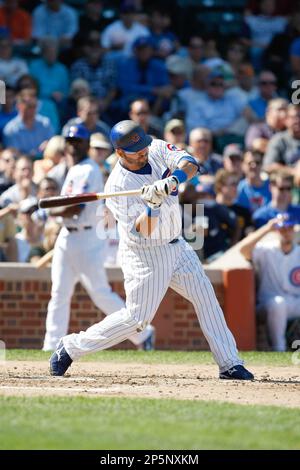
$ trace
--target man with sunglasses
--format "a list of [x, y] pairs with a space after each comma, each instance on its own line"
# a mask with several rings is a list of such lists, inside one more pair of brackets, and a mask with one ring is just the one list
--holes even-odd
[[[112, 292], [107, 280], [104, 265], [106, 244], [104, 231], [101, 224], [101, 202], [96, 202], [85, 205], [83, 204], [53, 209], [50, 213], [63, 218], [62, 227], [55, 245], [52, 266], [52, 284], [51, 299], [49, 303], [46, 324], [46, 332], [43, 349], [47, 351], [54, 351], [61, 337], [67, 334], [70, 312], [70, 304], [75, 285], [79, 281], [83, 284], [96, 306], [107, 315], [124, 308], [124, 302], [117, 294]], [[77, 194], [88, 192], [98, 192], [103, 190], [103, 180], [100, 168], [95, 162], [88, 157], [90, 134], [84, 125], [80, 124], [75, 126], [71, 126], [66, 135], [66, 152], [72, 163], [65, 180], [61, 193], [62, 195]], [[134, 335], [130, 338], [135, 345], [139, 346], [153, 334], [153, 328], [149, 324], [149, 328], [139, 335]]]
[[126, 307], [117, 311], [84, 332], [65, 336], [50, 360], [50, 371], [52, 375], [63, 375], [73, 361], [90, 352], [110, 348], [137, 332], [142, 331], [150, 324], [169, 286], [193, 303], [202, 330], [207, 339], [220, 370], [220, 379], [253, 380], [253, 375], [243, 367], [243, 361], [239, 358], [234, 339], [226, 324], [223, 313], [217, 300], [212, 286], [204, 271], [196, 254], [181, 235], [181, 214], [178, 202], [178, 185], [193, 177], [197, 173], [198, 165], [194, 158], [186, 152], [162, 140], [154, 139], [133, 121], [125, 120], [116, 124], [111, 130], [111, 141], [119, 158], [105, 186], [105, 192], [112, 192], [142, 188], [142, 196], [107, 198], [106, 204], [119, 224], [121, 264], [125, 279]]
[[270, 141], [265, 155], [263, 164], [266, 171], [270, 172], [284, 167], [295, 179], [295, 183], [300, 187], [300, 105], [291, 104], [288, 106], [287, 113], [286, 124], [287, 130], [277, 133]]
[[[278, 351], [286, 351], [286, 345], [285, 333], [288, 319], [300, 318], [300, 246], [295, 243], [295, 236], [294, 227], [300, 221], [295, 219], [289, 213], [283, 213], [270, 220], [262, 227], [244, 239], [240, 247], [240, 251], [247, 260], [252, 261], [258, 272], [259, 278], [259, 284], [258, 297], [259, 307], [265, 309], [267, 313], [267, 323], [273, 350]], [[276, 231], [277, 236], [262, 240], [268, 233]]]
[[253, 215], [253, 219], [256, 229], [266, 224], [271, 219], [282, 213], [287, 213], [300, 223], [300, 206], [291, 204], [292, 198], [293, 178], [288, 171], [280, 170], [279, 171], [272, 173], [270, 177], [270, 181], [271, 201], [266, 205], [256, 210]]

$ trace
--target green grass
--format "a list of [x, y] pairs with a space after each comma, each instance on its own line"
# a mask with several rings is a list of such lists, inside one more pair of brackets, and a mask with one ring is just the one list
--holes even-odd
[[[177, 364], [214, 364], [212, 356], [210, 352], [196, 351], [191, 352], [179, 351], [160, 351], [144, 352], [132, 350], [108, 350], [86, 356], [81, 360], [86, 361], [96, 361], [134, 362], [154, 364], [162, 363]], [[291, 357], [292, 353], [288, 352], [284, 353], [264, 352], [245, 352], [240, 355], [249, 365], [254, 364], [281, 366], [291, 366], [292, 362]], [[7, 360], [33, 360], [48, 360], [50, 355], [49, 353], [38, 350], [29, 350], [22, 349], [18, 350], [6, 350], [6, 356]]]
[[225, 403], [167, 400], [115, 398], [59, 397], [35, 398], [21, 397], [1, 397], [0, 402], [1, 425], [0, 430], [0, 449], [142, 449], [146, 450], [157, 449], [298, 449], [300, 441], [300, 410], [265, 406], [242, 406]]

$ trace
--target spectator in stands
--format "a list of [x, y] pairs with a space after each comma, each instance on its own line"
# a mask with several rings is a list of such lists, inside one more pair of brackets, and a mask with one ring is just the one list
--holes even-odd
[[189, 137], [189, 146], [188, 150], [190, 154], [194, 156], [197, 161], [199, 165], [200, 176], [196, 176], [190, 180], [192, 184], [198, 183], [199, 179], [204, 183], [209, 183], [213, 184], [215, 179], [215, 175], [219, 169], [223, 168], [223, 161], [222, 156], [213, 152], [213, 142], [212, 135], [211, 131], [205, 128], [195, 128], [190, 132]]
[[18, 81], [16, 86], [17, 90], [22, 91], [20, 90], [27, 89], [31, 89], [32, 93], [38, 97], [37, 106], [37, 114], [44, 116], [48, 118], [55, 132], [56, 133], [60, 132], [61, 127], [60, 124], [60, 118], [58, 112], [58, 108], [55, 103], [52, 99], [44, 98], [39, 97], [39, 85], [36, 79], [30, 75], [26, 74], [21, 77]]
[[110, 166], [108, 162], [107, 163], [107, 158], [111, 155], [112, 151], [112, 147], [110, 142], [104, 134], [99, 133], [95, 133], [91, 135], [90, 140], [89, 157], [97, 163], [101, 170], [105, 181], [106, 181], [110, 173]]
[[193, 68], [193, 71], [190, 86], [186, 86], [176, 91], [176, 92], [172, 98], [169, 114], [170, 116], [184, 119], [186, 127], [191, 130], [195, 127], [193, 122], [197, 121], [197, 110], [194, 104], [203, 98], [206, 86], [207, 78], [210, 72], [208, 68], [199, 64]]
[[286, 119], [287, 115], [288, 101], [282, 98], [276, 98], [269, 101], [266, 112], [265, 122], [252, 124], [247, 131], [245, 142], [247, 148], [251, 150], [254, 139], [259, 138], [265, 139], [269, 141], [273, 135], [277, 133], [285, 130], [286, 126]]
[[296, 80], [300, 78], [300, 37], [297, 37], [292, 43], [290, 49], [290, 59], [293, 76]]
[[269, 179], [262, 179], [261, 175], [263, 155], [259, 152], [252, 151], [248, 151], [244, 153], [243, 164], [243, 171], [246, 177], [240, 181], [238, 185], [236, 202], [241, 206], [247, 208], [252, 213], [269, 203], [271, 199], [271, 193], [269, 187]]
[[162, 138], [162, 133], [161, 128], [156, 121], [154, 117], [151, 113], [150, 107], [148, 101], [144, 99], [137, 99], [130, 104], [129, 114], [129, 118], [135, 122], [143, 128], [146, 133], [151, 135], [157, 138]]
[[231, 211], [235, 214], [237, 221], [237, 228], [235, 232], [235, 239], [233, 240], [233, 244], [238, 241], [242, 239], [249, 231], [253, 229], [251, 214], [249, 209], [240, 205], [236, 199], [237, 193], [238, 177], [233, 173], [231, 173], [221, 168], [216, 174], [215, 178], [215, 182], [214, 186], [216, 195], [216, 202], [220, 204], [224, 205]]
[[154, 48], [154, 55], [159, 58], [164, 59], [171, 54], [175, 53], [179, 46], [179, 41], [175, 34], [169, 29], [171, 22], [170, 12], [169, 9], [160, 5], [156, 5], [151, 8], [149, 16], [150, 30], [151, 38], [153, 42]]
[[[189, 39], [187, 49], [187, 58], [189, 62], [189, 67], [191, 68], [192, 72], [203, 62], [204, 56], [204, 42], [201, 36], [196, 35], [192, 35]], [[188, 78], [192, 79], [192, 75]]]
[[170, 144], [179, 148], [185, 148], [186, 146], [186, 132], [185, 128], [184, 123], [182, 120], [178, 119], [172, 119], [166, 123], [164, 130], [164, 140], [168, 142]]
[[17, 261], [17, 246], [15, 238], [16, 231], [16, 227], [13, 212], [9, 208], [0, 209], [0, 262], [12, 262]]
[[74, 80], [71, 84], [69, 94], [63, 105], [63, 109], [61, 113], [61, 121], [63, 125], [77, 114], [77, 103], [79, 99], [84, 96], [88, 96], [92, 93], [89, 85], [87, 81], [83, 79], [79, 78]]
[[122, 112], [128, 114], [129, 103], [136, 99], [141, 98], [147, 99], [153, 109], [156, 101], [170, 97], [170, 91], [169, 80], [165, 64], [161, 61], [153, 57], [153, 46], [151, 37], [141, 37], [137, 38], [133, 45], [134, 56], [125, 59], [119, 63], [117, 84], [121, 94], [119, 105]]
[[223, 155], [223, 163], [224, 169], [231, 173], [233, 173], [237, 175], [240, 181], [244, 176], [242, 164], [243, 160], [243, 153], [240, 146], [236, 144], [229, 144], [224, 148]]
[[6, 83], [4, 84], [14, 87], [20, 77], [28, 72], [28, 68], [26, 62], [19, 58], [13, 57], [13, 45], [12, 41], [7, 34], [0, 35], [0, 79]]
[[19, 155], [16, 149], [12, 148], [7, 148], [2, 150], [0, 156], [0, 195], [15, 183], [14, 176], [16, 161]]
[[231, 78], [232, 83], [234, 82], [236, 75], [239, 71], [242, 64], [245, 62], [247, 54], [247, 49], [240, 38], [233, 38], [227, 42], [226, 49], [226, 54], [225, 58], [230, 67], [232, 72], [232, 76], [226, 77], [227, 84]]
[[18, 0], [4, 0], [3, 4], [0, 8], [0, 27], [5, 27], [8, 29], [10, 37], [12, 38], [14, 45], [25, 45], [30, 43], [31, 39], [31, 18], [29, 14], [18, 6]]
[[270, 202], [267, 205], [260, 208], [253, 213], [253, 218], [256, 228], [258, 228], [266, 224], [271, 219], [277, 216], [278, 214], [287, 213], [300, 223], [300, 206], [291, 204], [292, 199], [293, 179], [292, 175], [284, 169], [270, 174], [270, 188], [272, 197]]
[[149, 36], [150, 32], [146, 27], [135, 21], [136, 8], [133, 6], [124, 4], [120, 9], [120, 19], [113, 22], [105, 28], [102, 34], [102, 46], [107, 49], [112, 49], [118, 42], [119, 48], [123, 50], [124, 54], [128, 55], [132, 55], [132, 45], [137, 38], [144, 36]]
[[61, 48], [68, 48], [71, 44], [72, 39], [78, 30], [78, 19], [77, 14], [72, 7], [66, 5], [60, 0], [46, 0], [46, 4], [39, 5], [34, 9], [32, 18], [33, 22], [33, 28], [32, 35], [35, 40], [40, 41], [46, 37], [50, 36], [58, 39]]
[[[277, 218], [273, 218], [265, 225], [245, 239], [243, 241], [240, 246], [240, 251], [247, 260], [252, 261], [258, 273], [259, 282], [258, 295], [258, 308], [262, 308], [266, 310], [267, 314], [267, 324], [273, 350], [278, 351], [286, 351], [286, 340], [285, 335], [287, 323], [289, 319], [300, 317], [299, 267], [300, 251], [300, 246], [296, 245], [295, 238], [294, 226], [299, 222], [288, 216]], [[266, 235], [274, 231], [277, 236], [267, 240], [262, 240]]]
[[283, 167], [295, 178], [295, 184], [300, 187], [300, 105], [289, 104], [287, 112], [286, 125], [287, 129], [286, 131], [280, 132], [273, 136], [269, 143], [263, 164], [266, 171], [273, 171]]
[[[16, 164], [14, 176], [15, 184], [11, 186], [5, 191], [2, 194], [0, 198], [0, 206], [5, 207], [13, 203], [18, 204], [22, 200], [27, 198], [31, 196], [36, 196], [37, 190], [37, 186], [32, 182], [33, 170], [33, 166], [32, 159], [25, 155], [21, 155], [16, 162]], [[15, 205], [12, 209], [15, 210]]]
[[[47, 176], [42, 179], [39, 182], [37, 190], [37, 200], [44, 198], [53, 197], [59, 195], [59, 187], [56, 181]], [[40, 227], [42, 233], [45, 229], [48, 223], [56, 219], [56, 217], [51, 215], [49, 209], [38, 208], [34, 210], [31, 216], [32, 220], [34, 221], [36, 225]]]
[[5, 126], [3, 132], [4, 142], [5, 146], [13, 147], [33, 157], [35, 157], [41, 154], [42, 148], [54, 134], [53, 128], [48, 118], [40, 115], [36, 113], [37, 105], [37, 99], [35, 94], [32, 89], [22, 89], [17, 96], [17, 103], [18, 115]]
[[18, 253], [18, 262], [28, 262], [30, 252], [33, 247], [42, 247], [42, 235], [43, 229], [33, 220], [32, 215], [38, 208], [38, 202], [36, 198], [31, 197], [26, 199], [25, 199], [20, 202], [18, 220], [18, 224], [21, 228], [21, 231], [17, 233], [16, 238]]
[[239, 234], [239, 229], [236, 216], [233, 211], [229, 210], [224, 204], [220, 204], [215, 201], [213, 186], [206, 183], [204, 184], [200, 183], [195, 187], [198, 195], [198, 203], [204, 204], [204, 215], [208, 220], [208, 228], [205, 232], [204, 247], [204, 257], [207, 262], [211, 262], [217, 257], [224, 253], [230, 246], [237, 242]]
[[71, 69], [71, 80], [73, 81], [79, 78], [86, 80], [88, 83], [92, 93], [99, 99], [100, 110], [104, 111], [107, 109], [115, 95], [116, 81], [116, 70], [115, 63], [111, 60], [107, 60], [104, 53], [105, 52], [98, 41], [96, 43], [94, 39], [88, 39], [84, 46], [84, 56], [72, 64]]
[[195, 105], [195, 120], [192, 127], [205, 127], [211, 130], [215, 136], [222, 136], [226, 134], [237, 133], [239, 121], [243, 118], [248, 119], [248, 110], [244, 103], [241, 103], [239, 99], [234, 96], [230, 96], [225, 93], [225, 84], [223, 72], [219, 69], [215, 69], [209, 74], [207, 82], [207, 89], [203, 96]]
[[249, 15], [245, 16], [245, 21], [249, 29], [249, 35], [246, 41], [248, 46], [250, 47], [253, 64], [256, 70], [260, 70], [261, 66], [262, 56], [264, 51], [271, 41], [274, 35], [283, 32], [287, 24], [287, 19], [280, 16], [275, 16], [275, 12], [276, 4], [275, 0], [262, 0], [259, 4], [260, 11], [258, 15]]
[[98, 132], [102, 133], [107, 137], [109, 137], [110, 129], [108, 125], [99, 119], [99, 106], [97, 98], [90, 96], [84, 96], [78, 100], [77, 105], [77, 117], [70, 120], [66, 123], [63, 129], [63, 135], [67, 135], [69, 127], [73, 125], [83, 124], [87, 128], [90, 133], [94, 133]]
[[277, 84], [277, 80], [275, 75], [270, 71], [262, 71], [259, 75], [258, 85], [259, 91], [259, 95], [255, 98], [250, 100], [249, 103], [250, 108], [252, 109], [258, 119], [264, 120], [267, 108], [269, 102], [276, 97]]
[[104, 18], [102, 14], [103, 12], [103, 0], [87, 0], [84, 6], [85, 10], [79, 19], [79, 34], [84, 38], [86, 38], [90, 32], [95, 30], [101, 32], [102, 32], [104, 28], [107, 24], [107, 19]]
[[238, 99], [242, 102], [248, 103], [252, 99], [256, 98], [259, 92], [257, 87], [255, 84], [255, 75], [254, 70], [251, 64], [246, 62], [242, 62], [239, 66], [236, 73], [236, 85], [231, 87], [228, 92], [237, 95]]
[[67, 97], [69, 89], [69, 75], [66, 66], [57, 61], [58, 53], [58, 41], [54, 38], [44, 38], [41, 42], [41, 57], [32, 61], [30, 65], [30, 74], [37, 80], [39, 87], [39, 97], [51, 99], [57, 104], [61, 103], [63, 99]]
[[61, 163], [65, 161], [65, 139], [59, 135], [55, 135], [48, 141], [44, 151], [42, 160], [38, 160], [34, 162], [34, 166], [33, 181], [38, 184], [49, 172], [53, 168]]
[[15, 89], [9, 86], [6, 86], [5, 91], [5, 103], [1, 105], [0, 112], [0, 140], [2, 140], [2, 136], [3, 130], [6, 124], [17, 115], [17, 111], [15, 106], [16, 102], [16, 96]]

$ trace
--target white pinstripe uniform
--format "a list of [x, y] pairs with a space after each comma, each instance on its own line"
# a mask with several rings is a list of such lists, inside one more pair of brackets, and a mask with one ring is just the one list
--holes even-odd
[[267, 319], [269, 331], [273, 349], [277, 351], [286, 351], [286, 344], [285, 333], [288, 319], [300, 317], [300, 246], [295, 245], [290, 253], [286, 254], [281, 249], [279, 240], [273, 240], [271, 241], [262, 241], [255, 246], [252, 256], [253, 261], [259, 273], [260, 279], [258, 297], [260, 305], [267, 310]]
[[[93, 202], [86, 205], [78, 216], [63, 219], [63, 225], [55, 245], [51, 272], [52, 284], [51, 299], [49, 303], [46, 324], [46, 332], [43, 349], [48, 351], [55, 349], [61, 337], [67, 334], [70, 314], [70, 304], [75, 285], [79, 281], [83, 284], [96, 306], [107, 315], [125, 307], [124, 301], [117, 294], [113, 293], [108, 283], [104, 267], [107, 242], [105, 236], [99, 237], [99, 232], [96, 231], [96, 212], [98, 215], [100, 202]], [[85, 192], [96, 192], [103, 191], [103, 181], [102, 174], [98, 166], [93, 160], [87, 158], [70, 168], [60, 194], [79, 194]], [[134, 344], [139, 345], [149, 336], [149, 329], [130, 338]], [[65, 227], [71, 227], [71, 231]]]
[[[169, 286], [193, 303], [202, 330], [209, 343], [212, 352], [221, 372], [244, 362], [239, 358], [234, 339], [226, 324], [222, 311], [216, 298], [213, 288], [192, 248], [180, 237], [181, 227], [181, 217], [177, 195], [171, 195], [163, 201], [157, 226], [149, 238], [143, 238], [135, 229], [135, 222], [138, 216], [145, 211], [145, 202], [138, 197], [107, 199], [106, 203], [119, 223], [121, 262], [125, 280], [126, 308], [120, 310], [94, 325], [84, 332], [69, 335], [63, 338], [65, 349], [73, 360], [87, 353], [108, 348], [124, 340], [134, 332], [142, 329], [152, 321], [157, 309]], [[154, 139], [149, 148], [148, 163], [143, 169], [134, 172], [127, 170], [118, 161], [106, 184], [105, 190], [109, 192], [139, 188], [144, 184], [150, 184], [173, 172], [182, 158], [192, 159], [192, 157], [161, 140]], [[177, 243], [169, 243], [178, 237]], [[170, 223], [170, 213], [172, 213], [172, 223]]]

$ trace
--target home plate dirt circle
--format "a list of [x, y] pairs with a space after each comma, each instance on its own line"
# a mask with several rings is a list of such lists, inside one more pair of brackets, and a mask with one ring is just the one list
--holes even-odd
[[211, 400], [242, 404], [274, 405], [292, 407], [300, 407], [300, 366], [277, 367], [267, 366], [260, 366], [250, 367], [255, 375], [255, 381], [248, 382], [219, 380], [217, 366], [208, 365], [151, 364], [106, 362], [79, 362], [71, 365], [69, 376], [63, 377], [49, 377], [48, 362], [28, 361], [8, 361], [0, 366], [0, 396], [106, 396], [183, 399], [192, 400]]

